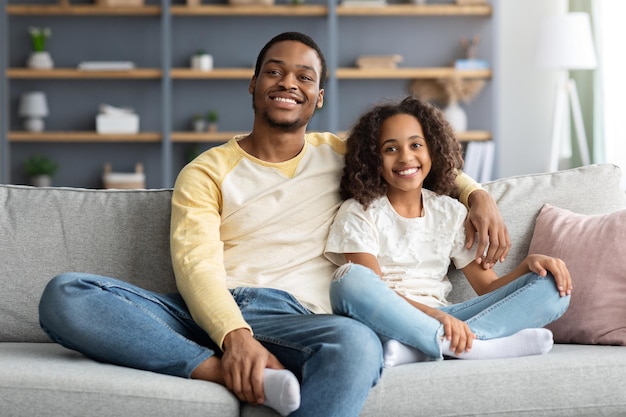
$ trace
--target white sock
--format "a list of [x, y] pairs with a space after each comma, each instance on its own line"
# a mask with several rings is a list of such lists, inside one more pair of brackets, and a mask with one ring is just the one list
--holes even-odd
[[300, 384], [296, 377], [291, 371], [284, 369], [276, 369], [266, 368], [264, 371], [264, 377], [263, 381], [264, 385], [265, 402], [264, 405], [272, 408], [284, 417], [299, 408], [300, 404]]
[[391, 367], [409, 363], [431, 361], [435, 358], [430, 358], [419, 350], [410, 346], [403, 344], [396, 340], [391, 339], [383, 344], [383, 351], [384, 367], [388, 368]]
[[460, 359], [491, 359], [515, 357], [545, 354], [549, 352], [554, 344], [552, 332], [544, 328], [531, 328], [522, 330], [510, 336], [486, 340], [474, 340], [471, 350], [458, 355], [454, 352], [450, 351], [450, 341], [445, 338], [442, 343], [443, 354]]

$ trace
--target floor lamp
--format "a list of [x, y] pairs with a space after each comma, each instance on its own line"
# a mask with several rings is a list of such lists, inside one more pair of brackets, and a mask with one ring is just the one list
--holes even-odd
[[541, 67], [559, 70], [556, 92], [551, 148], [549, 164], [549, 171], [558, 171], [559, 156], [564, 124], [569, 120], [568, 103], [570, 104], [582, 162], [584, 166], [590, 163], [588, 147], [577, 88], [574, 80], [569, 78], [568, 70], [594, 69], [596, 65], [596, 58], [593, 43], [589, 15], [585, 13], [575, 12], [549, 18], [542, 22], [539, 39], [537, 58], [537, 64]]

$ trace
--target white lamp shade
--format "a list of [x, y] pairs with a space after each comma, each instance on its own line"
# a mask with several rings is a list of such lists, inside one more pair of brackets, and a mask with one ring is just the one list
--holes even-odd
[[19, 115], [25, 117], [46, 117], [49, 113], [46, 96], [44, 92], [29, 92], [22, 94], [20, 102], [19, 111]]
[[537, 57], [537, 66], [545, 68], [568, 70], [583, 69], [594, 69], [597, 63], [592, 36], [589, 14], [580, 12], [575, 12], [549, 18], [542, 22], [540, 30]]

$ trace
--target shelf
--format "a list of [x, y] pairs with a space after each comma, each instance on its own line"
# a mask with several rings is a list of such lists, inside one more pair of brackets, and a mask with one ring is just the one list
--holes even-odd
[[[248, 134], [250, 132], [223, 132], [209, 132], [205, 133], [189, 132], [173, 132], [171, 136], [172, 142], [176, 142], [221, 143], [228, 141], [235, 136]], [[490, 131], [476, 130], [457, 133], [457, 137], [460, 142], [483, 141], [488, 141], [492, 139], [492, 135]], [[343, 132], [337, 133], [340, 137], [345, 138], [349, 132]]]
[[245, 132], [243, 131], [237, 132], [219, 131], [217, 132], [172, 132], [171, 137], [171, 142], [183, 143], [188, 142], [195, 143], [193, 142], [202, 143], [223, 143], [229, 140], [235, 136], [249, 134], [249, 131]]
[[491, 5], [487, 4], [473, 5], [439, 4], [411, 5], [413, 4], [392, 4], [384, 6], [337, 6], [336, 11], [338, 16], [490, 16], [492, 13]]
[[193, 70], [188, 68], [175, 68], [170, 71], [171, 78], [178, 79], [245, 79], [250, 80], [254, 73], [254, 68], [215, 68], [210, 71]]
[[487, 141], [492, 140], [492, 134], [488, 131], [477, 130], [475, 131], [458, 132], [456, 135], [459, 142], [468, 142], [483, 141]]
[[[491, 132], [482, 130], [474, 130], [472, 131], [468, 131], [456, 133], [457, 140], [460, 142], [464, 142], [487, 141], [492, 140], [492, 136]], [[348, 131], [338, 132], [338, 136], [342, 138], [346, 138], [349, 132]]]
[[[253, 17], [264, 16], [328, 16], [328, 6], [321, 5], [226, 5], [203, 5], [197, 6], [175, 5], [170, 6], [170, 14], [181, 16], [249, 16]], [[336, 11], [338, 16], [490, 16], [493, 8], [488, 4], [471, 5], [439, 4], [414, 5], [409, 4], [393, 4], [385, 6], [337, 6]], [[92, 15], [125, 15], [132, 16], [161, 15], [161, 7], [151, 5], [128, 7], [112, 7], [93, 5], [72, 5], [68, 6], [54, 5], [7, 5], [6, 10], [9, 15], [75, 15], [79, 16]]]
[[82, 142], [155, 142], [157, 143], [161, 141], [161, 134], [154, 132], [142, 132], [135, 134], [100, 134], [94, 131], [62, 131], [32, 132], [12, 131], [8, 133], [8, 141], [13, 142]]
[[69, 68], [58, 68], [45, 70], [25, 68], [9, 68], [6, 73], [8, 78], [15, 79], [101, 79], [105, 78], [118, 79], [160, 79], [163, 72], [159, 69], [144, 69], [105, 71], [88, 71]]
[[111, 15], [115, 16], [119, 15], [136, 16], [157, 16], [161, 14], [161, 7], [152, 5], [120, 7], [114, 7], [94, 5], [72, 5], [68, 6], [54, 5], [7, 5], [6, 10], [8, 15], [54, 15], [73, 16], [98, 15], [102, 16]]
[[[465, 78], [491, 78], [492, 74], [492, 70], [456, 70], [451, 67], [436, 67], [434, 68], [413, 68], [379, 69], [339, 68], [336, 72], [337, 79], [402, 79], [425, 78], [443, 78], [455, 76], [459, 76]], [[176, 68], [171, 70], [171, 78], [180, 79], [250, 79], [253, 75], [255, 69], [249, 68], [217, 68], [210, 71], [201, 71], [184, 68]]]
[[328, 10], [326, 6], [322, 5], [225, 5], [203, 5], [199, 6], [171, 5], [170, 10], [171, 15], [186, 16], [252, 16], [298, 16], [302, 17], [311, 16], [324, 16], [328, 15]]
[[493, 75], [490, 69], [484, 70], [457, 70], [452, 67], [435, 67], [431, 68], [410, 68], [382, 69], [337, 68], [336, 75], [338, 79], [410, 79], [419, 78], [423, 79], [438, 78], [445, 78], [455, 76], [460, 76], [464, 78], [489, 78]]

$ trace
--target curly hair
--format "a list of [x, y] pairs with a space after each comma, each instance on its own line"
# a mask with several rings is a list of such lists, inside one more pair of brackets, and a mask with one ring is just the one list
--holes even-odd
[[400, 114], [413, 115], [421, 124], [432, 162], [432, 167], [424, 181], [423, 187], [439, 194], [449, 195], [456, 191], [455, 179], [463, 164], [461, 146], [442, 111], [424, 100], [409, 95], [398, 103], [383, 103], [375, 106], [360, 117], [349, 133], [347, 140], [347, 152], [345, 158], [346, 163], [341, 181], [341, 195], [343, 199], [354, 198], [366, 208], [377, 198], [387, 193], [387, 184], [382, 175], [382, 159], [379, 142], [382, 124], [389, 117]]

